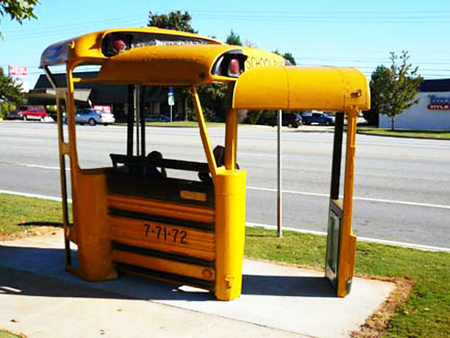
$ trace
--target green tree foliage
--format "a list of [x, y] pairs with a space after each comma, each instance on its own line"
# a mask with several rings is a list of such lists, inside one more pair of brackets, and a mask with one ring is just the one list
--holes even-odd
[[272, 52], [274, 53], [283, 56], [284, 59], [288, 60], [291, 65], [296, 65], [295, 59], [291, 52], [287, 52], [282, 55], [278, 50], [276, 50]]
[[296, 65], [295, 59], [293, 55], [292, 54], [292, 53], [287, 52], [283, 54], [283, 57], [290, 62], [291, 65]]
[[[34, 6], [38, 4], [38, 0], [0, 0], [0, 16], [3, 17], [7, 14], [10, 16], [11, 20], [15, 20], [22, 24], [23, 20], [28, 19], [36, 18], [36, 17], [33, 11], [34, 10]], [[1, 38], [1, 31], [0, 36]]]
[[[398, 56], [391, 51], [391, 66], [388, 68], [384, 66], [378, 66], [372, 75], [370, 84], [371, 90], [372, 103], [371, 112], [377, 114], [384, 114], [391, 118], [391, 129], [395, 130], [395, 117], [402, 113], [420, 100], [416, 98], [421, 82], [422, 84], [423, 78], [417, 74], [419, 67], [413, 68], [409, 61], [409, 56], [407, 51], [403, 51], [402, 55]], [[400, 64], [396, 63], [400, 59]]]
[[242, 42], [241, 41], [240, 36], [234, 33], [233, 30], [231, 30], [230, 35], [227, 36], [226, 43], [230, 45], [237, 45], [242, 46]]
[[24, 95], [21, 90], [21, 86], [15, 84], [14, 80], [10, 77], [5, 75], [3, 70], [0, 66], [0, 118], [9, 111], [15, 107], [14, 102], [19, 104], [23, 102]]
[[149, 13], [149, 21], [148, 26], [152, 26], [165, 29], [169, 29], [193, 33], [198, 33], [193, 28], [190, 23], [192, 16], [187, 12], [182, 13], [181, 11], [175, 11], [168, 14], [164, 14], [160, 15], [150, 12]]

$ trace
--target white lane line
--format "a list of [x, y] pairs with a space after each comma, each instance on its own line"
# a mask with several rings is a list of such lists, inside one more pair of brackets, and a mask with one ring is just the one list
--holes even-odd
[[[427, 251], [431, 251], [450, 252], [450, 248], [445, 248], [441, 247], [431, 246], [409, 243], [370, 238], [357, 236], [357, 240], [364, 242], [368, 242], [386, 245], [390, 245], [421, 250]], [[318, 235], [327, 236], [326, 232], [317, 231], [301, 229], [294, 228], [288, 227], [282, 227], [283, 230], [291, 231], [301, 233]], [[277, 229], [277, 225], [270, 225], [250, 222], [246, 222], [246, 225], [252, 227], [260, 227], [271, 230], [273, 229]]]
[[[443, 205], [424, 203], [417, 202], [401, 201], [394, 200], [380, 199], [360, 197], [354, 197], [354, 200], [358, 200], [379, 203], [396, 204], [400, 205], [404, 205], [424, 207], [444, 209], [450, 209], [450, 205]], [[329, 194], [315, 193], [305, 192], [286, 190], [282, 190], [283, 194], [284, 193], [299, 195], [311, 196], [322, 197], [329, 197]], [[274, 192], [278, 191], [276, 189], [268, 188], [251, 187], [247, 187], [247, 189], [252, 190], [263, 191]], [[340, 196], [341, 198], [344, 196]]]
[[13, 165], [15, 165], [22, 166], [30, 168], [48, 169], [49, 170], [58, 170], [61, 168], [57, 167], [41, 165], [27, 164], [21, 163], [17, 163]]
[[0, 161], [0, 164], [4, 164], [11, 165], [19, 166], [31, 168], [35, 168], [51, 170], [59, 170], [60, 168], [58, 167], [41, 165], [31, 164], [22, 163], [18, 163], [6, 162]]

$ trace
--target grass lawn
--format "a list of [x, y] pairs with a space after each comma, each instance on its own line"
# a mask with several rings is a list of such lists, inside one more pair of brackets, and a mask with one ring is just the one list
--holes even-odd
[[[383, 324], [388, 323], [384, 337], [450, 337], [450, 254], [441, 252], [430, 252], [390, 246], [360, 242], [357, 249], [356, 270], [357, 275], [385, 279], [395, 278], [411, 281], [413, 288], [406, 302], [397, 307], [392, 318], [376, 318], [375, 321]], [[247, 228], [246, 245], [246, 257], [282, 262], [305, 266], [323, 268], [325, 257], [326, 244], [325, 237], [285, 231], [282, 239], [277, 239], [275, 231], [258, 228]], [[39, 231], [41, 225], [58, 225], [61, 221], [61, 208], [58, 202], [0, 194], [0, 238], [32, 230]], [[0, 330], [0, 338], [4, 334]], [[375, 335], [368, 333], [367, 337]]]
[[422, 138], [441, 139], [450, 140], [450, 131], [436, 130], [437, 131], [431, 130], [417, 130], [401, 129], [393, 131], [389, 129], [376, 128], [372, 127], [366, 127], [362, 126], [357, 128], [358, 133], [363, 134], [373, 135], [390, 136], [401, 137], [418, 138]]
[[17, 196], [5, 194], [0, 194], [0, 240], [4, 237], [10, 234], [17, 235], [17, 236], [26, 234], [26, 232], [40, 231], [37, 226], [61, 226], [62, 219], [61, 203], [53, 201], [31, 198]]

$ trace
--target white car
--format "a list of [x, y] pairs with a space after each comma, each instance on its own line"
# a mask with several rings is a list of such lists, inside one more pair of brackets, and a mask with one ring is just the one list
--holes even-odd
[[97, 124], [101, 124], [106, 125], [115, 123], [115, 118], [113, 114], [91, 108], [85, 108], [87, 109], [78, 110], [75, 115], [75, 122], [81, 124], [81, 125], [86, 124], [93, 126]]

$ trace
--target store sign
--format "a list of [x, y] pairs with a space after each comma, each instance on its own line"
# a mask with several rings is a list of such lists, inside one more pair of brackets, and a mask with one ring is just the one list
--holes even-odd
[[27, 67], [23, 66], [8, 65], [8, 72], [10, 77], [24, 77], [28, 76], [28, 72]]
[[444, 97], [433, 95], [429, 95], [430, 102], [427, 107], [430, 110], [450, 110], [450, 97]]

